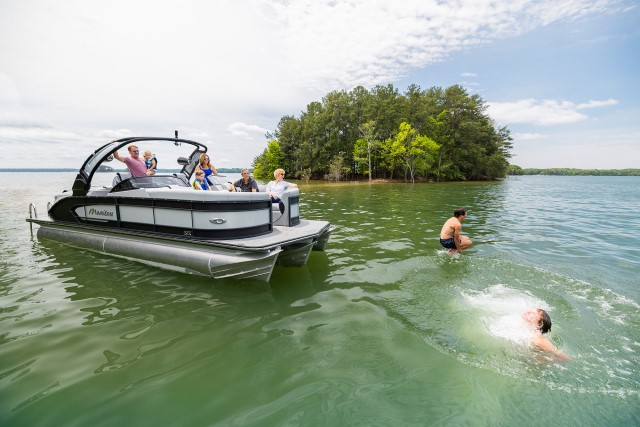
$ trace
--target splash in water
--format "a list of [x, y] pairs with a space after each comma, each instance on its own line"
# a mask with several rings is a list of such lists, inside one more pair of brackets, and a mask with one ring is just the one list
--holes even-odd
[[529, 345], [533, 331], [531, 327], [522, 317], [522, 313], [531, 307], [542, 308], [548, 311], [548, 305], [543, 301], [527, 293], [509, 288], [499, 283], [481, 292], [462, 291], [462, 297], [466, 304], [473, 309], [481, 320], [488, 333], [495, 337], [505, 339], [520, 345]]

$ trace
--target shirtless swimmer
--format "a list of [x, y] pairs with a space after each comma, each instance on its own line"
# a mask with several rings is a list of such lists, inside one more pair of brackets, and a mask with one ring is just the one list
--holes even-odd
[[466, 210], [458, 207], [454, 212], [454, 216], [448, 219], [443, 226], [440, 235], [440, 241], [441, 245], [449, 250], [449, 255], [459, 253], [468, 248], [472, 245], [472, 241], [466, 236], [461, 235], [462, 221], [466, 218], [467, 214]]
[[545, 310], [539, 309], [525, 311], [522, 315], [521, 315], [525, 322], [529, 324], [533, 331], [530, 342], [533, 347], [548, 353], [553, 356], [556, 360], [563, 361], [570, 360], [570, 356], [557, 349], [553, 344], [544, 334], [550, 331], [552, 323], [548, 314]]

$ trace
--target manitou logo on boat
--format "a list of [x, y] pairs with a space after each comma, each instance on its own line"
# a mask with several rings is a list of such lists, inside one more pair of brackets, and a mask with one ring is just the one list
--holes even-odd
[[88, 213], [91, 217], [91, 215], [100, 216], [105, 216], [112, 217], [114, 216], [114, 212], [106, 210], [98, 210], [94, 208], [91, 208]]

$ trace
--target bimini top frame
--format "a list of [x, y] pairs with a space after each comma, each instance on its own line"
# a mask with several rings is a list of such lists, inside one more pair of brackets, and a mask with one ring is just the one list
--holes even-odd
[[176, 130], [176, 138], [150, 137], [131, 137], [119, 139], [108, 143], [97, 149], [86, 159], [78, 173], [73, 184], [73, 196], [86, 196], [91, 186], [91, 181], [99, 166], [115, 151], [127, 145], [144, 141], [166, 141], [174, 143], [176, 145], [188, 144], [195, 147], [189, 158], [180, 157], [177, 162], [184, 167], [180, 170], [189, 180], [198, 162], [198, 157], [207, 151], [207, 146], [194, 141], [178, 138]]

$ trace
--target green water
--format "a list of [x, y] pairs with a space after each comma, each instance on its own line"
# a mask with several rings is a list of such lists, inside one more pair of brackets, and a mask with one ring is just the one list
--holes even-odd
[[[0, 426], [161, 426], [420, 425], [640, 425], [640, 292], [637, 279], [640, 267], [640, 181], [633, 177], [519, 177], [496, 183], [432, 184], [301, 183], [302, 217], [328, 220], [336, 227], [324, 253], [313, 252], [306, 267], [276, 268], [270, 284], [242, 281], [219, 281], [176, 273], [31, 238], [25, 219], [29, 202], [35, 202], [41, 217], [54, 193], [70, 186], [74, 173], [39, 173], [40, 187], [24, 189], [22, 173], [0, 173], [1, 260], [0, 265]], [[515, 320], [523, 309], [533, 305], [546, 308], [554, 323], [548, 338], [573, 357], [567, 364], [551, 363], [522, 343]], [[471, 210], [463, 230], [476, 244], [460, 257], [448, 257], [437, 241], [440, 226], [458, 205]]]

